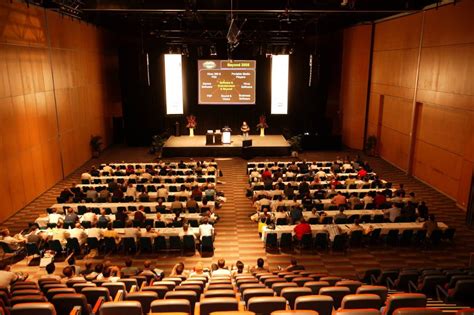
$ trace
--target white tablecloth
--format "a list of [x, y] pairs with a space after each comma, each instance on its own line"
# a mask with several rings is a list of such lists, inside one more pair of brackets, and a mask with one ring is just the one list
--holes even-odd
[[[391, 230], [398, 229], [400, 234], [405, 230], [421, 230], [423, 226], [423, 223], [418, 223], [415, 222], [411, 223], [382, 223], [360, 224], [365, 230], [371, 226], [375, 229], [381, 228], [381, 235], [386, 235], [390, 229]], [[274, 230], [267, 227], [264, 228], [262, 232], [262, 240], [265, 241], [267, 234], [272, 233], [276, 233], [279, 240], [281, 238], [281, 234], [286, 233], [290, 233], [294, 234], [293, 232], [295, 225], [282, 225], [284, 226], [277, 225]], [[330, 225], [311, 225], [313, 237], [318, 233], [327, 233], [328, 227]], [[347, 233], [354, 224], [338, 224], [337, 226], [340, 228], [342, 233]], [[447, 228], [447, 225], [441, 222], [438, 222], [438, 227], [443, 230]]]
[[[137, 209], [141, 205], [145, 207], [150, 207], [154, 212], [158, 203], [156, 202], [131, 202], [129, 203], [69, 203], [55, 204], [50, 207], [57, 209], [61, 211], [66, 207], [72, 207], [76, 212], [79, 206], [85, 206], [89, 208], [110, 208], [114, 214], [116, 213], [118, 207], [124, 207], [128, 209], [129, 206], [135, 206]], [[215, 201], [208, 201], [207, 206], [213, 211], [215, 206]], [[171, 206], [171, 202], [163, 202], [163, 205], [169, 210]], [[198, 202], [198, 206], [202, 208], [202, 202]], [[181, 202], [184, 209], [186, 202]]]

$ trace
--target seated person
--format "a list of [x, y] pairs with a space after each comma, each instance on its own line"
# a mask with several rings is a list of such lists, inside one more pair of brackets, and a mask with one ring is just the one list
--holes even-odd
[[282, 271], [286, 271], [291, 272], [297, 270], [303, 270], [305, 269], [304, 266], [298, 265], [297, 260], [293, 257], [292, 256], [290, 263], [290, 265], [283, 269], [282, 270]]
[[300, 223], [295, 226], [294, 229], [294, 239], [297, 241], [301, 241], [303, 237], [303, 235], [307, 234], [311, 234], [311, 226], [306, 222], [304, 218], [303, 217], [300, 221]]
[[225, 264], [225, 260], [221, 258], [222, 259], [219, 259], [217, 264], [218, 268], [218, 269], [213, 271], [211, 275], [212, 277], [221, 276], [231, 276], [231, 274], [230, 270], [226, 268]]

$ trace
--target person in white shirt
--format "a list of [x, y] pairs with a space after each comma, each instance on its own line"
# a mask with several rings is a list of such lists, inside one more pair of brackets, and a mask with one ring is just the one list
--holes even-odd
[[135, 198], [136, 196], [136, 187], [131, 183], [129, 183], [126, 190], [125, 195], [126, 196]]
[[124, 233], [122, 238], [132, 238], [136, 241], [140, 234], [140, 228], [134, 228], [133, 225], [132, 221], [128, 220], [130, 221], [127, 221], [126, 226], [124, 229]]
[[48, 219], [48, 223], [54, 224], [58, 224], [59, 222], [63, 222], [63, 217], [62, 215], [57, 213], [57, 209], [52, 207], [51, 212], [48, 216], [49, 220]]
[[327, 174], [321, 169], [316, 172], [316, 176], [319, 178], [323, 177], [327, 177]]
[[250, 180], [253, 181], [258, 181], [261, 176], [261, 175], [258, 171], [257, 169], [253, 169], [250, 174], [249, 177], [250, 175]]
[[6, 264], [2, 263], [0, 263], [0, 288], [4, 289], [8, 289], [12, 283], [13, 283], [18, 280], [20, 280], [20, 278], [17, 274], [10, 271], [10, 266]]
[[94, 223], [91, 228], [87, 229], [86, 230], [87, 236], [92, 238], [96, 238], [99, 240], [101, 240], [103, 236], [102, 228], [101, 230], [99, 227], [98, 229]]
[[55, 270], [55, 264], [52, 262], [47, 265], [46, 265], [45, 269], [47, 273], [46, 275], [43, 275], [38, 278], [41, 279], [51, 279], [59, 281], [61, 280], [61, 276], [57, 275], [54, 274]]
[[57, 226], [50, 231], [50, 239], [53, 240], [58, 240], [63, 246], [66, 245], [66, 239], [65, 234], [66, 230], [63, 227], [61, 222], [58, 222]]
[[214, 240], [215, 235], [214, 231], [214, 227], [210, 224], [209, 223], [207, 218], [204, 218], [202, 224], [199, 225], [199, 231], [200, 239], [201, 241], [204, 236], [212, 236]]
[[185, 235], [191, 235], [194, 239], [195, 237], [195, 236], [192, 230], [193, 229], [190, 229], [188, 224], [184, 224], [181, 231], [180, 231], [179, 235], [182, 240]]
[[21, 248], [26, 242], [26, 239], [20, 234], [14, 235], [16, 236], [11, 236], [8, 228], [4, 228], [6, 229], [2, 230], [1, 235], [2, 236], [1, 241], [5, 243], [13, 250], [17, 250]]
[[87, 235], [84, 230], [80, 223], [76, 223], [74, 228], [66, 231], [66, 238], [76, 238], [81, 246], [86, 242], [87, 236]]
[[147, 226], [144, 232], [140, 232], [140, 237], [147, 238], [147, 237], [152, 239], [152, 240], [158, 236], [158, 234], [151, 226]]
[[88, 221], [92, 223], [90, 224], [95, 224], [97, 221], [97, 215], [91, 211], [92, 210], [88, 208], [84, 214], [83, 214], [81, 218], [81, 222], [86, 221]]
[[211, 276], [213, 277], [220, 276], [231, 276], [231, 271], [225, 267], [225, 260], [221, 258], [220, 260], [219, 258], [217, 265], [218, 265], [218, 269], [213, 271]]

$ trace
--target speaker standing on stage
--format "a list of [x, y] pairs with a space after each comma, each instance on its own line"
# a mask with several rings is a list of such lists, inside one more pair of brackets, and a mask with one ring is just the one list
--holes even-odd
[[242, 130], [243, 136], [244, 138], [248, 138], [250, 128], [249, 127], [245, 121], [244, 121], [241, 127], [241, 132]]

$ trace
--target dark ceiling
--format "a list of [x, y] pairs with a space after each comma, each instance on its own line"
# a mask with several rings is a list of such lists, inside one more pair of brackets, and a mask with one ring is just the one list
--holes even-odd
[[119, 33], [154, 37], [167, 44], [186, 45], [206, 45], [218, 42], [226, 43], [230, 23], [233, 17], [240, 31], [238, 45], [257, 45], [264, 43], [275, 45], [290, 45], [305, 38], [328, 33], [354, 24], [368, 22], [392, 15], [420, 10], [425, 6], [438, 2], [435, 0], [38, 0], [41, 5], [58, 10], [66, 14], [74, 15], [93, 23], [113, 30]]

